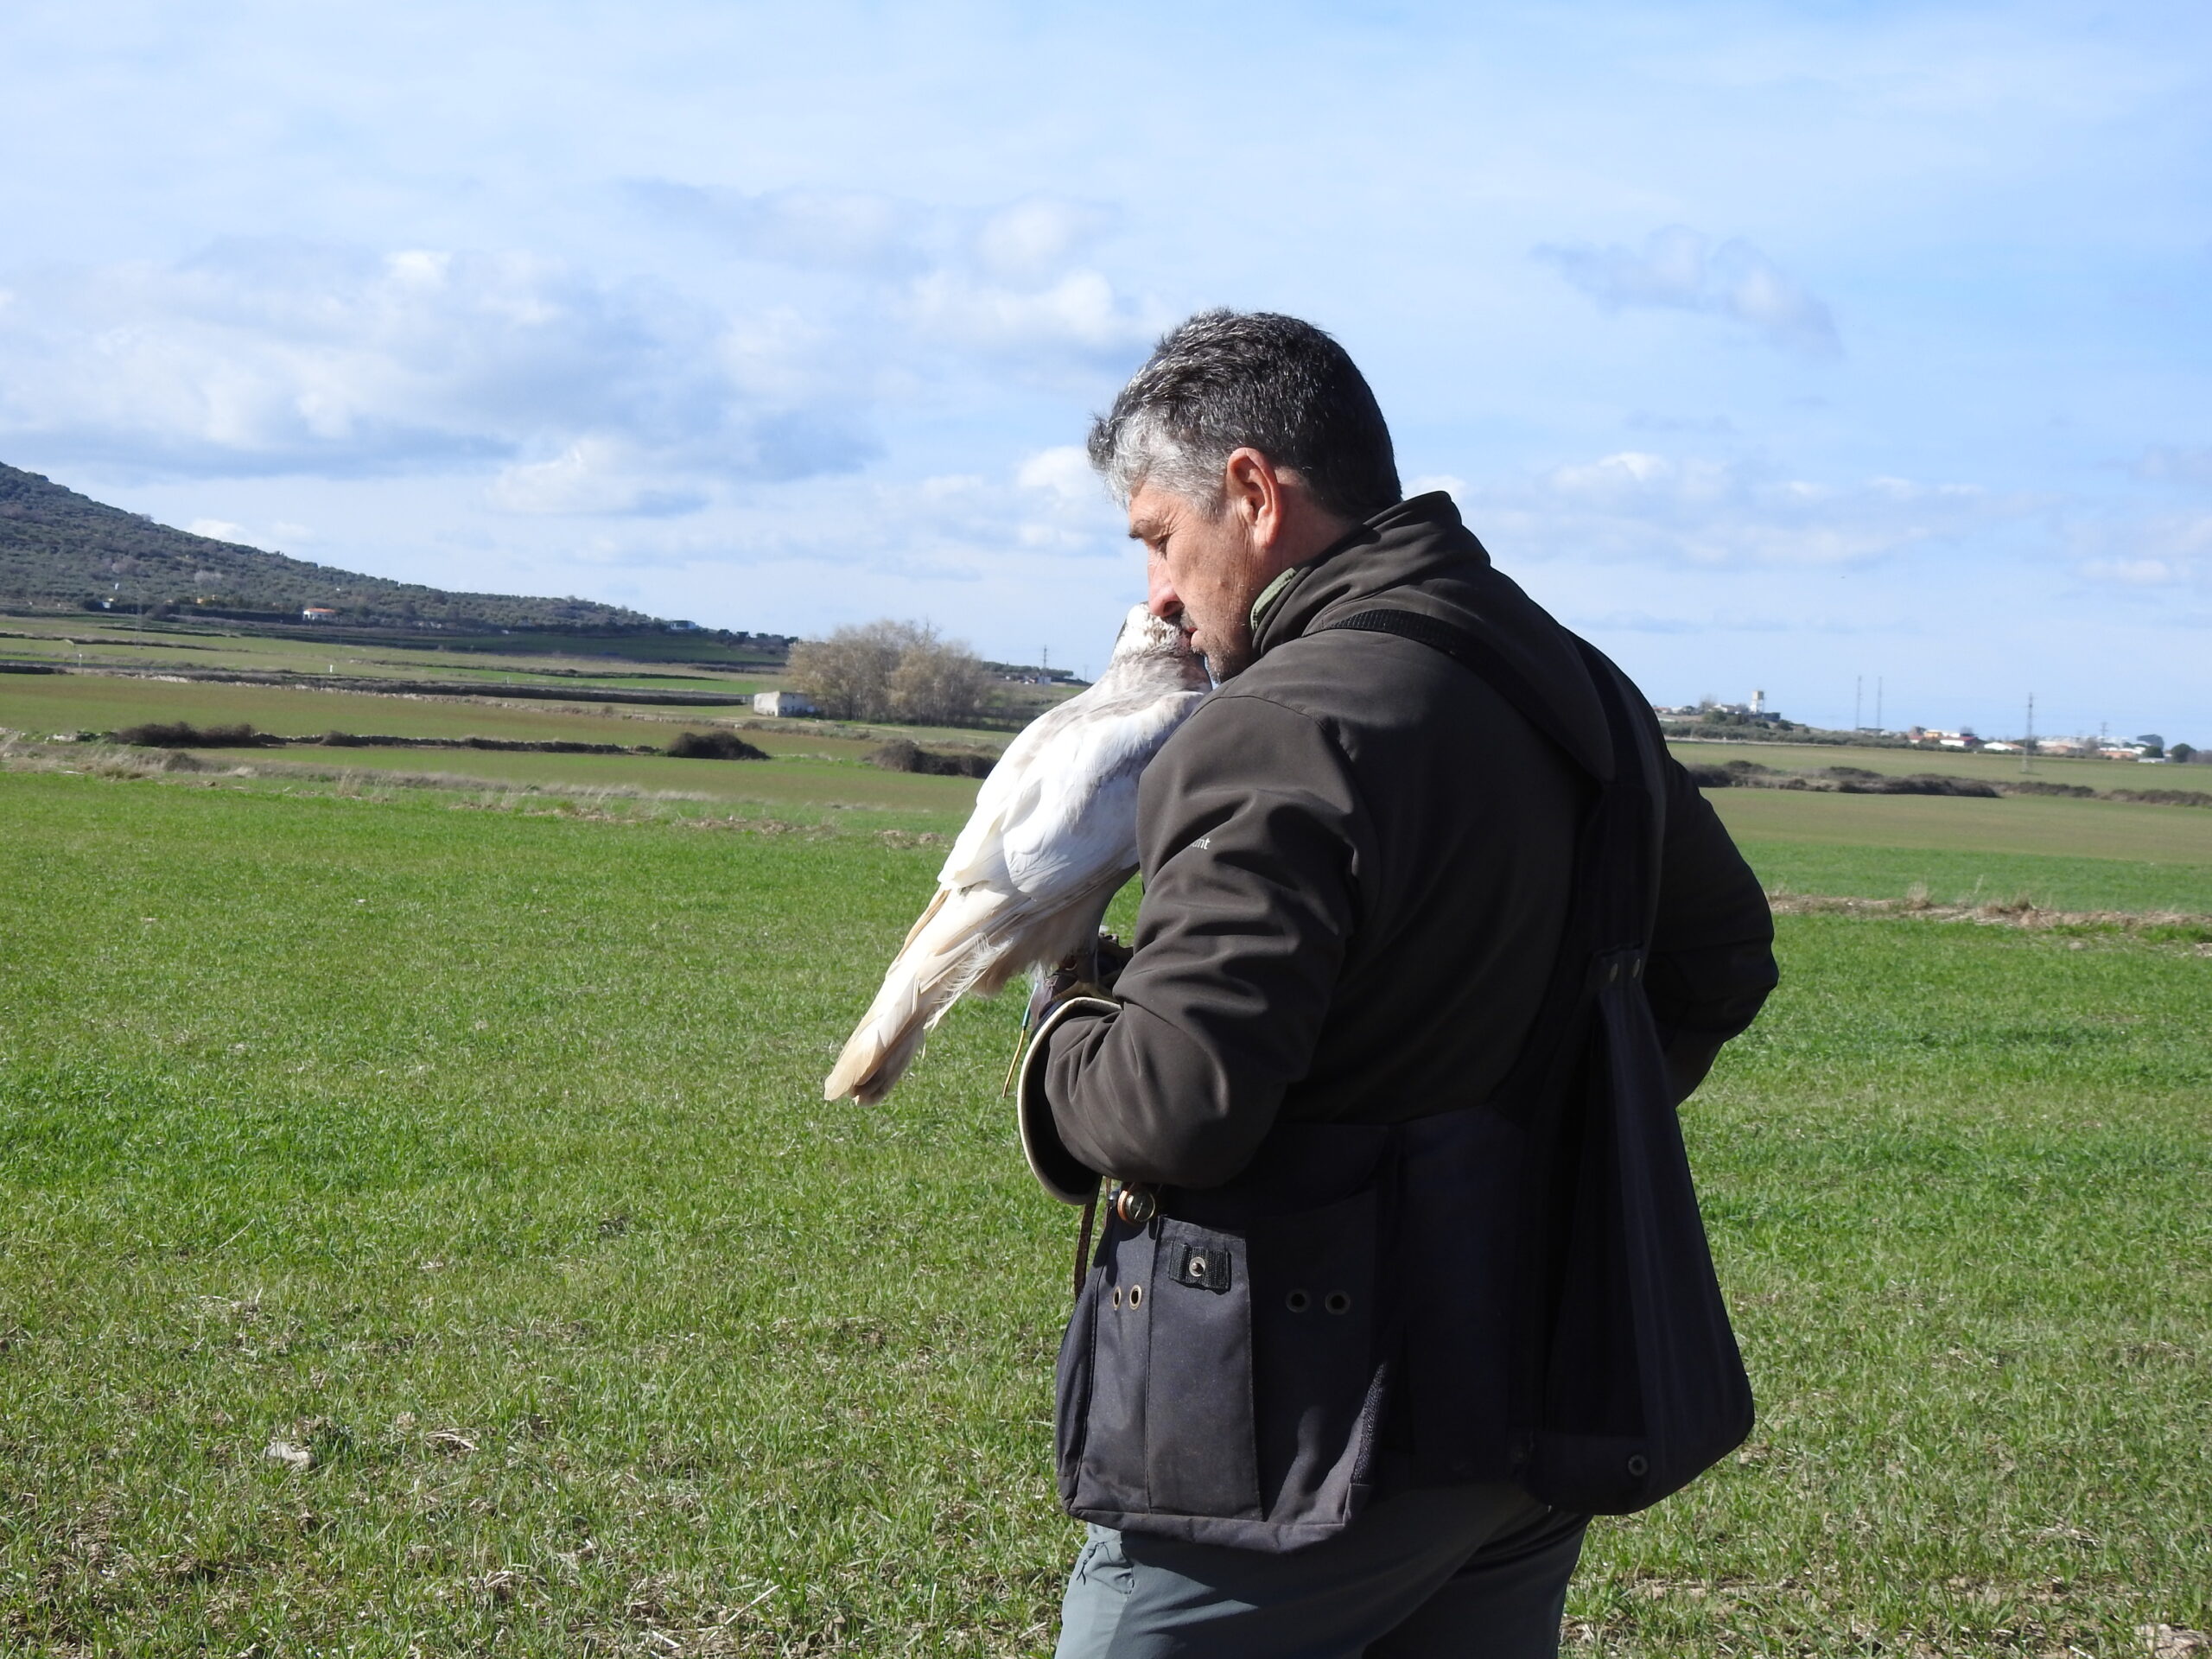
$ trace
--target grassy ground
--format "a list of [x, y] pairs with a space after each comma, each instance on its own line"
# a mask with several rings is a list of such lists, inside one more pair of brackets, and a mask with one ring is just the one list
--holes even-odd
[[[755, 720], [744, 705], [696, 707], [594, 702], [594, 685], [647, 688], [669, 683], [615, 677], [592, 682], [557, 681], [564, 695], [559, 702], [381, 693], [317, 687], [194, 682], [86, 675], [0, 675], [0, 727], [42, 736], [82, 730], [106, 732], [143, 722], [183, 721], [203, 726], [245, 721], [262, 732], [287, 736], [315, 736], [328, 730], [450, 740], [472, 735], [529, 740], [661, 744], [677, 730], [720, 724], [741, 724], [755, 744], [775, 752], [800, 750], [856, 758], [893, 735], [937, 747], [993, 751], [1004, 747], [1010, 731], [799, 720]], [[1005, 694], [1049, 702], [1069, 694], [1065, 688], [1011, 688]]]
[[[1030, 1188], [995, 1094], [1014, 1019], [1008, 1004], [960, 1010], [888, 1108], [824, 1107], [817, 1082], [943, 856], [882, 814], [784, 832], [509, 809], [431, 791], [385, 799], [16, 772], [0, 781], [0, 1619], [25, 1652], [1039, 1654], [1075, 1534], [1048, 1501], [1049, 1367], [1064, 1300], [1070, 1217]], [[2212, 1223], [2208, 1223], [2212, 964], [2187, 943], [1815, 916], [1783, 918], [1785, 990], [1687, 1117], [1765, 1414], [1745, 1454], [1651, 1516], [1600, 1528], [1569, 1611], [1582, 1648], [1633, 1654], [2126, 1653], [2137, 1624], [2212, 1621]]]
[[860, 763], [855, 753], [827, 754], [792, 747], [766, 762], [680, 760], [662, 756], [550, 754], [463, 749], [370, 749], [199, 750], [183, 755], [110, 746], [22, 745], [0, 737], [0, 766], [78, 775], [162, 777], [175, 785], [235, 791], [389, 796], [423, 789], [473, 796], [506, 807], [539, 805], [682, 814], [698, 802], [754, 810], [814, 823], [847, 812], [892, 815], [882, 824], [954, 831], [972, 805], [978, 785], [974, 780], [891, 772]]
[[[316, 680], [415, 680], [496, 687], [505, 683], [555, 687], [589, 704], [592, 687], [718, 692], [738, 697], [790, 685], [779, 664], [754, 663], [750, 651], [680, 635], [629, 637], [612, 642], [580, 641], [566, 654], [552, 641], [509, 636], [462, 637], [444, 644], [412, 645], [400, 637], [368, 642], [302, 639], [278, 632], [225, 632], [207, 626], [156, 624], [143, 630], [129, 622], [87, 618], [0, 618], [0, 658], [91, 670], [121, 668], [171, 673], [237, 671], [299, 677], [311, 687]], [[87, 715], [74, 726], [109, 730], [118, 721], [99, 718], [103, 701], [156, 699], [155, 711], [132, 713], [127, 720], [189, 718], [256, 719], [256, 707], [267, 708], [266, 730], [291, 731], [284, 721], [316, 718], [310, 705], [281, 701], [286, 692], [251, 686], [230, 687], [221, 715], [194, 715], [192, 687], [139, 683], [135, 691], [96, 690], [97, 677], [48, 681], [36, 721], [52, 721], [51, 730], [74, 729], [59, 703], [85, 699]], [[993, 682], [987, 689], [982, 726], [950, 729], [901, 728], [899, 734], [1000, 747], [1014, 730], [1071, 692], [1068, 686]], [[0, 690], [26, 696], [21, 681], [0, 674]], [[13, 722], [0, 696], [0, 725]], [[257, 705], [257, 695], [281, 699]]]
[[2212, 772], [2179, 765], [2151, 765], [2094, 759], [2037, 756], [2024, 772], [2021, 757], [1946, 750], [1676, 741], [1669, 746], [1676, 757], [1689, 764], [1721, 765], [1739, 758], [1783, 771], [1815, 771], [1840, 764], [1895, 775], [1930, 772], [1979, 779], [1996, 784], [2031, 780], [2083, 785], [2096, 789], [2195, 789], [2212, 791]]
[[1787, 840], [1834, 845], [1879, 845], [1929, 849], [2212, 864], [2212, 810], [2056, 798], [2020, 797], [1995, 798], [1815, 794], [1808, 792], [1724, 790], [1707, 796], [1734, 833], [1742, 838]]
[[751, 712], [733, 708], [662, 708], [651, 705], [592, 703], [588, 688], [579, 688], [573, 701], [503, 702], [214, 683], [169, 683], [142, 678], [70, 676], [0, 676], [0, 726], [40, 734], [79, 730], [109, 731], [141, 722], [183, 721], [202, 725], [244, 721], [281, 736], [312, 736], [330, 730], [455, 739], [467, 735], [627, 743], [664, 741], [672, 728], [729, 720]]
[[709, 686], [754, 680], [764, 687], [780, 683], [776, 665], [751, 662], [749, 652], [681, 635], [627, 637], [595, 652], [587, 644], [563, 652], [558, 638], [496, 635], [416, 644], [401, 635], [367, 640], [302, 638], [280, 632], [226, 631], [212, 623], [149, 623], [91, 616], [0, 619], [0, 657], [73, 664], [239, 669], [310, 675], [331, 673], [359, 677], [461, 677], [479, 673], [525, 679], [589, 677], [616, 684], [623, 676], [696, 676]]

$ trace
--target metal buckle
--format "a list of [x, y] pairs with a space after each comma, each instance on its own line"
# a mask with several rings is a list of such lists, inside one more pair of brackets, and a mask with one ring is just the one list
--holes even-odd
[[1125, 1184], [1118, 1188], [1114, 1196], [1112, 1207], [1115, 1214], [1123, 1224], [1133, 1228], [1142, 1228], [1154, 1217], [1158, 1209], [1156, 1193], [1150, 1186], [1135, 1184]]

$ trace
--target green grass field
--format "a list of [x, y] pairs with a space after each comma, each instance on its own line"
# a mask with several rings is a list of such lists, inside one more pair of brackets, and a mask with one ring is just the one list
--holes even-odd
[[1715, 766], [1742, 759], [1783, 772], [1814, 772], [1840, 764], [1893, 775], [1931, 772], [2004, 783], [2030, 779], [2099, 789], [2194, 789], [2212, 792], [2212, 772], [2179, 765], [2158, 765], [2066, 757], [2037, 756], [2024, 771], [2020, 756], [1933, 749], [1724, 741], [1677, 741], [1669, 744], [1673, 753], [1686, 763]]
[[2032, 899], [2038, 906], [2065, 909], [2137, 909], [2212, 912], [2212, 810], [2036, 797], [1989, 799], [1722, 790], [1707, 797], [1771, 890], [1900, 899], [1919, 885], [1936, 901]]
[[[594, 686], [650, 690], [672, 682], [617, 676], [593, 681], [546, 680], [566, 694], [558, 701], [377, 692], [328, 687], [194, 682], [73, 673], [56, 676], [0, 674], [0, 728], [41, 738], [80, 731], [111, 732], [140, 723], [184, 721], [203, 727], [245, 721], [262, 732], [288, 737], [313, 737], [330, 730], [453, 741], [473, 735], [506, 739], [664, 745], [678, 730], [735, 723], [746, 728], [748, 741], [775, 753], [807, 753], [856, 760], [892, 736], [942, 747], [996, 752], [1010, 739], [1010, 730], [755, 719], [743, 704], [704, 707], [594, 701]], [[1069, 695], [1065, 689], [1008, 687], [1002, 696], [1041, 705]], [[486, 671], [474, 676], [493, 691], [498, 682]], [[472, 677], [448, 673], [444, 683]]]
[[[576, 704], [590, 705], [594, 688], [719, 693], [735, 698], [789, 685], [779, 664], [753, 661], [753, 651], [677, 634], [632, 636], [612, 642], [578, 641], [564, 654], [556, 640], [494, 634], [416, 645], [400, 636], [368, 640], [319, 640], [270, 632], [223, 632], [208, 624], [156, 624], [142, 629], [130, 621], [88, 617], [0, 618], [0, 663], [15, 661], [88, 671], [59, 678], [0, 674], [0, 725], [23, 729], [106, 729], [146, 719], [245, 719], [280, 734], [324, 729], [309, 724], [331, 707], [281, 685], [188, 682], [103, 676], [99, 670], [174, 675], [233, 671], [293, 677], [311, 694], [320, 680], [340, 696], [340, 682], [424, 681], [460, 687], [539, 686], [573, 693]], [[900, 729], [900, 735], [1001, 747], [1014, 729], [1071, 693], [1070, 687], [995, 682], [988, 685], [982, 727]], [[350, 718], [372, 718], [385, 701], [356, 688], [342, 709]], [[694, 709], [691, 717], [733, 717], [739, 709]], [[614, 711], [638, 717], [639, 706], [623, 703]]]
[[[1049, 1382], [1073, 1228], [1022, 1173], [997, 1085], [1014, 1033], [1011, 1002], [961, 1008], [888, 1107], [824, 1106], [817, 1083], [943, 856], [910, 833], [958, 814], [845, 813], [800, 829], [562, 810], [426, 789], [365, 798], [265, 780], [134, 779], [0, 772], [0, 1644], [54, 1654], [1039, 1654], [1048, 1649], [1058, 1586], [1077, 1536], [1049, 1500]], [[1600, 1525], [1569, 1609], [1577, 1650], [1648, 1655], [2129, 1654], [2137, 1624], [2212, 1623], [2212, 962], [2190, 944], [2151, 938], [1804, 915], [1781, 918], [1784, 989], [1685, 1116], [1764, 1413], [1753, 1442], [1713, 1478], [1642, 1519]], [[2162, 864], [2014, 853], [2005, 868], [2058, 893], [2098, 868], [2156, 887]], [[1823, 858], [1847, 874], [1847, 849], [1774, 841], [1762, 872]]]
[[416, 643], [403, 634], [365, 639], [304, 638], [273, 631], [227, 631], [212, 621], [137, 624], [135, 620], [87, 614], [79, 617], [0, 617], [0, 658], [73, 664], [245, 670], [308, 675], [334, 674], [362, 677], [461, 677], [479, 674], [535, 680], [585, 677], [604, 683], [622, 683], [626, 676], [677, 674], [710, 686], [753, 681], [763, 687], [781, 683], [776, 665], [750, 661], [750, 652], [682, 635], [631, 636], [594, 651], [585, 645], [563, 652], [560, 639], [540, 636], [465, 636], [441, 643], [430, 635]]

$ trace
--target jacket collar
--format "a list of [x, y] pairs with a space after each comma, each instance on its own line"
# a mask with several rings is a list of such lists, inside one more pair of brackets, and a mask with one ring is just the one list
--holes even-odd
[[1370, 517], [1315, 556], [1280, 574], [1258, 596], [1251, 613], [1255, 659], [1274, 646], [1306, 632], [1321, 610], [1344, 600], [1371, 598], [1427, 574], [1438, 574], [1471, 564], [1487, 569], [1489, 556], [1464, 524], [1451, 495], [1434, 491], [1399, 502]]
[[1289, 642], [1363, 611], [1384, 605], [1425, 614], [1482, 637], [1516, 665], [1553, 709], [1566, 733], [1573, 760], [1600, 779], [1613, 775], [1613, 747], [1602, 707], [1573, 637], [1496, 567], [1446, 493], [1438, 491], [1401, 501], [1370, 518], [1323, 552], [1279, 575], [1260, 595], [1251, 612], [1255, 664]]

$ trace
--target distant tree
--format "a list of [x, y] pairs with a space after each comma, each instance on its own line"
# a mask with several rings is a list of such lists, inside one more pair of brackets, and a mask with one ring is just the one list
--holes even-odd
[[981, 660], [966, 645], [938, 639], [933, 629], [925, 626], [902, 654], [888, 683], [891, 711], [895, 718], [921, 724], [953, 724], [972, 716], [983, 702], [988, 677]]
[[837, 629], [823, 640], [794, 643], [789, 652], [788, 672], [794, 686], [807, 692], [824, 715], [837, 719], [895, 720], [920, 723], [953, 723], [973, 715], [984, 698], [989, 677], [979, 658], [965, 645], [941, 639], [932, 626], [887, 620]]
[[887, 620], [838, 628], [823, 640], [800, 642], [791, 648], [787, 664], [789, 677], [796, 687], [805, 691], [824, 715], [836, 719], [881, 719], [888, 715], [891, 682], [906, 650], [918, 642], [918, 632], [909, 625]]
[[2192, 761], [2199, 752], [2192, 746], [2185, 742], [2177, 742], [2171, 746], [2168, 752], [2169, 758], [2176, 762], [2186, 764]]

